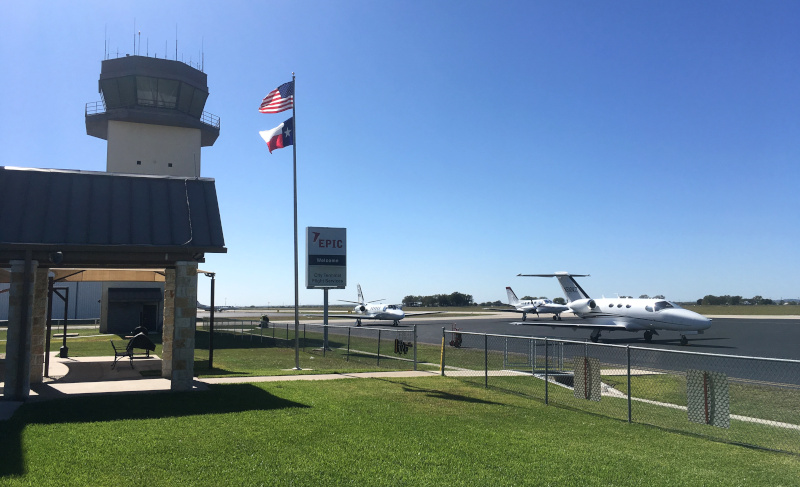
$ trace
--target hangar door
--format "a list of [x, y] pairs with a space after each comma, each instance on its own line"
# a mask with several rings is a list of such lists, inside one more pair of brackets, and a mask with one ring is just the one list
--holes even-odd
[[157, 288], [108, 288], [108, 333], [128, 334], [139, 325], [146, 326], [149, 332], [157, 332], [160, 328], [161, 319], [160, 312], [163, 308], [163, 299], [162, 290]]

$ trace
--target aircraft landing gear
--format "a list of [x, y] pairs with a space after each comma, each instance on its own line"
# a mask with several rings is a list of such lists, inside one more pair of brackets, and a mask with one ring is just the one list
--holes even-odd
[[560, 315], [556, 314], [554, 314], [552, 319], [555, 321], [561, 321], [562, 319]]
[[356, 324], [357, 322], [356, 326], [359, 327], [361, 326], [361, 319], [357, 319]]
[[523, 312], [522, 316], [523, 320], [522, 320], [523, 322], [527, 320], [526, 319], [527, 313]]
[[595, 329], [590, 336], [590, 340], [594, 343], [597, 343], [599, 339], [600, 335], [600, 331], [599, 329]]
[[393, 321], [393, 326], [399, 326], [399, 322], [396, 320]]
[[684, 346], [688, 345], [688, 340], [686, 336], [685, 335], [681, 335], [680, 342], [681, 345]]
[[647, 343], [650, 343], [652, 339], [653, 335], [653, 332], [648, 330], [644, 332], [644, 338]]

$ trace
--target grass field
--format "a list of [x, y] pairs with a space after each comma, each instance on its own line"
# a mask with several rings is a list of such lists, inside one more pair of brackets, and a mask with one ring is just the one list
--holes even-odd
[[799, 485], [800, 457], [724, 444], [584, 413], [553, 407], [516, 395], [479, 388], [452, 379], [435, 377], [422, 379], [382, 380], [359, 379], [332, 381], [213, 386], [209, 392], [63, 399], [24, 405], [11, 420], [0, 423], [0, 485], [312, 485], [589, 485], [722, 485], [726, 486]]

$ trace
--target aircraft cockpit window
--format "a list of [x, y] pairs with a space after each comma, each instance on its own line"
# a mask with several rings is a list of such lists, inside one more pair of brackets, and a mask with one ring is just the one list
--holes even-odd
[[659, 311], [663, 309], [673, 308], [673, 305], [666, 301], [659, 301], [655, 303], [655, 311]]

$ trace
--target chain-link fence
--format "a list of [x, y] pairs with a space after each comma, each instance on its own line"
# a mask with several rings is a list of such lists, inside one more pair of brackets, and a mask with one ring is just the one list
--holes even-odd
[[[418, 356], [416, 325], [393, 328], [359, 327], [313, 324], [299, 324], [297, 337], [299, 349], [310, 355], [302, 357], [301, 360], [311, 360], [312, 356], [326, 359], [304, 364], [302, 368], [313, 368], [318, 371], [326, 367], [341, 368], [350, 364], [354, 367], [375, 367], [396, 370], [417, 370]], [[224, 319], [214, 318], [215, 353], [219, 354], [232, 347], [241, 349], [242, 345], [255, 348], [268, 348], [275, 347], [289, 349], [295, 348], [295, 326], [293, 322], [278, 323], [249, 320]], [[208, 320], [198, 320], [198, 329], [206, 333], [210, 332], [210, 324]], [[431, 355], [429, 351], [426, 355], [429, 361]]]
[[548, 404], [557, 404], [631, 422], [642, 423], [730, 442], [796, 453], [800, 453], [800, 361], [723, 355], [541, 338], [494, 335], [443, 330], [442, 374], [482, 385], [536, 398]]

